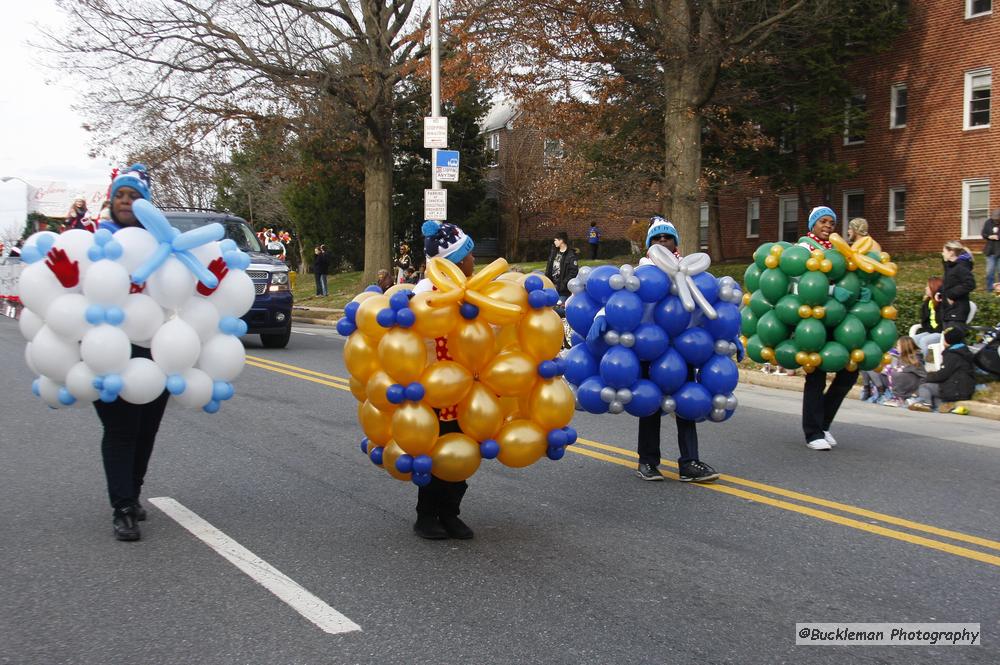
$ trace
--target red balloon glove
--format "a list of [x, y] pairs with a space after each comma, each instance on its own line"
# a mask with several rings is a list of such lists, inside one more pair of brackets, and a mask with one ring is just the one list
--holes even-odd
[[[209, 263], [208, 268], [217, 278], [220, 284], [225, 276], [229, 273], [224, 260], [220, 257], [215, 259]], [[208, 297], [219, 287], [217, 286], [211, 288], [200, 282], [198, 282], [196, 289], [199, 294]]]
[[79, 265], [77, 261], [70, 261], [65, 251], [66, 250], [53, 248], [48, 252], [45, 264], [55, 275], [64, 288], [71, 288], [79, 285]]

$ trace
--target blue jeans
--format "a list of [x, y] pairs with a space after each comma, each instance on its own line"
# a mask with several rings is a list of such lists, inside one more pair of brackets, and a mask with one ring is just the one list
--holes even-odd
[[316, 287], [316, 296], [328, 296], [327, 278], [327, 274], [323, 274], [315, 273]]
[[986, 290], [991, 293], [997, 274], [998, 260], [1000, 256], [996, 255], [985, 255], [986, 263]]
[[929, 346], [940, 341], [941, 337], [941, 333], [936, 333], [922, 332], [913, 336], [914, 341], [920, 350], [922, 355], [926, 358]]

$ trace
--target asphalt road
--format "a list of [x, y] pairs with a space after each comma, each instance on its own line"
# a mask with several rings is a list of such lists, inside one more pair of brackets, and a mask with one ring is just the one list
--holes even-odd
[[[297, 327], [288, 350], [264, 350], [252, 336], [246, 343], [252, 363], [237, 381], [237, 396], [213, 416], [169, 406], [143, 493], [150, 515], [139, 543], [119, 543], [112, 536], [99, 452], [100, 426], [91, 408], [51, 411], [32, 396], [16, 322], [0, 317], [4, 397], [0, 409], [0, 657], [1, 663], [309, 663], [999, 663], [1000, 651], [1000, 429], [995, 422], [947, 415], [916, 414], [849, 401], [833, 430], [841, 444], [832, 452], [807, 451], [802, 442], [796, 393], [752, 387], [739, 389], [740, 409], [731, 421], [699, 427], [702, 458], [727, 475], [712, 487], [642, 482], [632, 476], [635, 418], [579, 414], [573, 423], [585, 440], [563, 458], [516, 471], [488, 461], [472, 479], [462, 515], [477, 531], [474, 541], [423, 542], [411, 532], [416, 488], [391, 479], [361, 455], [354, 399], [343, 387], [342, 341], [327, 328]], [[148, 501], [152, 496], [174, 499], [362, 628], [328, 635]], [[960, 647], [795, 646], [797, 622], [980, 622], [983, 645]], [[675, 455], [673, 425], [664, 420], [664, 457]]]

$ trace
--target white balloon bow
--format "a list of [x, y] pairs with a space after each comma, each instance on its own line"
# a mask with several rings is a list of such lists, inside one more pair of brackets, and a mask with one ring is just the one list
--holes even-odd
[[707, 253], [695, 253], [679, 259], [670, 251], [663, 246], [654, 244], [648, 250], [647, 257], [659, 268], [668, 275], [685, 310], [689, 312], [694, 311], [696, 303], [708, 319], [716, 319], [718, 315], [715, 309], [702, 293], [693, 279], [696, 274], [703, 273], [710, 267], [711, 259]]

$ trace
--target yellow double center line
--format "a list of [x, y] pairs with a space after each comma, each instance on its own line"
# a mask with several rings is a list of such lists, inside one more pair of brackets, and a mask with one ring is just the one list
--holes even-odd
[[[731, 475], [721, 475], [718, 482], [710, 484], [698, 484], [700, 488], [733, 496], [874, 534], [948, 553], [1000, 567], [1000, 556], [920, 535], [927, 534], [1000, 552], [1000, 542], [909, 520]], [[255, 356], [247, 356], [247, 365], [350, 392], [349, 383], [347, 379]], [[582, 438], [565, 450], [595, 459], [631, 468], [635, 466], [638, 455], [633, 451]], [[663, 465], [676, 469], [678, 464], [669, 460], [660, 460]], [[677, 473], [667, 472], [667, 476], [676, 479]], [[909, 530], [903, 531], [883, 525], [890, 525]], [[846, 515], [864, 518], [870, 521], [861, 521]]]

